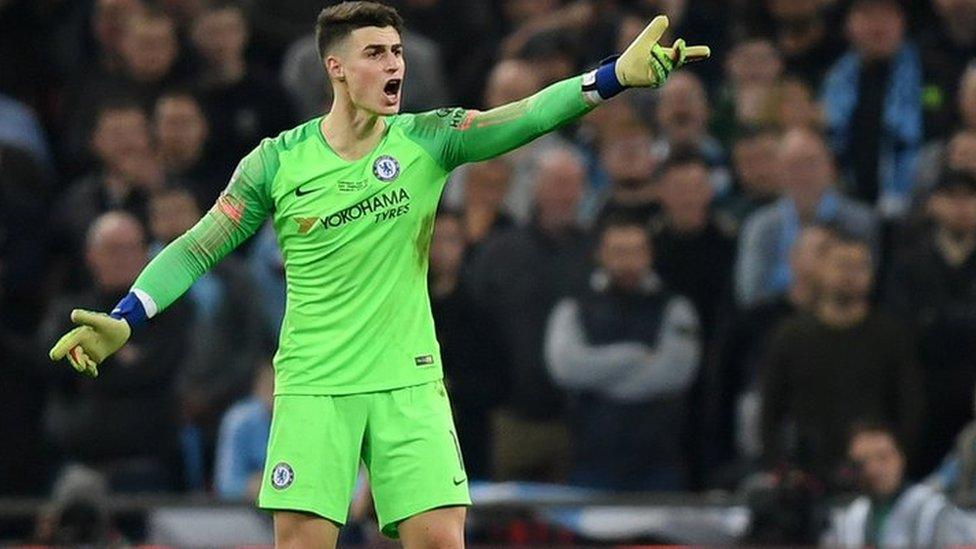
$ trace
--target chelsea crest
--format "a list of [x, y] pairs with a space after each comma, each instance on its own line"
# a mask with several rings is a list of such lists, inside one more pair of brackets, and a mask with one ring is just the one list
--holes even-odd
[[373, 172], [376, 178], [384, 182], [390, 182], [398, 176], [400, 171], [400, 166], [398, 162], [394, 157], [387, 155], [382, 155], [375, 159], [373, 166]]

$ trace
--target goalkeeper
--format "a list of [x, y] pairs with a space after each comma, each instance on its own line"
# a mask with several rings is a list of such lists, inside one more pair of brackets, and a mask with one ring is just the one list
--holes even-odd
[[584, 115], [602, 101], [629, 87], [659, 87], [677, 66], [709, 56], [707, 46], [688, 47], [679, 39], [670, 48], [657, 44], [668, 24], [666, 17], [655, 18], [621, 56], [588, 73], [556, 83], [526, 99], [484, 112], [453, 107], [420, 114], [398, 114], [404, 71], [401, 40], [402, 21], [394, 9], [374, 2], [345, 2], [322, 10], [316, 25], [318, 47], [335, 95], [331, 112], [262, 142], [241, 161], [215, 205], [194, 227], [163, 250], [141, 273], [130, 292], [109, 315], [75, 309], [71, 316], [79, 326], [61, 338], [49, 354], [54, 361], [66, 358], [78, 371], [95, 377], [98, 364], [125, 344], [131, 328], [155, 316], [181, 296], [195, 280], [271, 218], [284, 259], [287, 284], [287, 305], [275, 358], [275, 399], [270, 439], [258, 505], [274, 512], [276, 546], [333, 547], [346, 516], [360, 461], [367, 467], [381, 530], [388, 536], [401, 538], [405, 546], [462, 546], [465, 511], [470, 502], [463, 462], [442, 377], [442, 368], [427, 292], [428, 251], [436, 207], [448, 175], [456, 166], [501, 155]]

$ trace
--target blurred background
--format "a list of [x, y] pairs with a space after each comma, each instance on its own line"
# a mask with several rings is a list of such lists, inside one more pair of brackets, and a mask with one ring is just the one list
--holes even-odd
[[[431, 248], [430, 295], [475, 505], [469, 513], [469, 543], [553, 545], [635, 543], [830, 545], [976, 543], [976, 139], [976, 0], [390, 0], [406, 19], [403, 111], [416, 112], [454, 105], [485, 109], [513, 101], [588, 69], [624, 47], [658, 13], [671, 17], [670, 35], [712, 47], [713, 59], [680, 70], [659, 90], [628, 91], [569, 126], [504, 156], [457, 169], [446, 186]], [[0, 0], [0, 543], [223, 546], [270, 543], [270, 519], [251, 505], [260, 484], [273, 390], [271, 359], [284, 306], [283, 265], [269, 226], [218, 265], [104, 365], [96, 382], [46, 358], [74, 306], [110, 310], [148, 260], [209, 210], [239, 160], [261, 140], [329, 110], [330, 95], [311, 32], [324, 0]], [[380, 545], [364, 474], [343, 537], [344, 544]]]

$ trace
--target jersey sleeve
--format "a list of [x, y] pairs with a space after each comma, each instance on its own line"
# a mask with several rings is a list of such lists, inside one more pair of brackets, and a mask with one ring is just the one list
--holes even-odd
[[147, 307], [147, 316], [152, 316], [172, 304], [201, 276], [257, 230], [272, 211], [271, 183], [277, 170], [277, 155], [270, 139], [266, 139], [240, 162], [225, 189], [208, 212], [188, 231], [164, 248], [144, 269], [133, 285], [132, 292], [149, 297], [153, 307]]
[[485, 160], [505, 153], [577, 119], [594, 108], [598, 102], [584, 90], [584, 76], [578, 76], [555, 83], [527, 98], [483, 112], [460, 108], [445, 108], [413, 115], [407, 130], [408, 135], [423, 147], [448, 171], [464, 163]]

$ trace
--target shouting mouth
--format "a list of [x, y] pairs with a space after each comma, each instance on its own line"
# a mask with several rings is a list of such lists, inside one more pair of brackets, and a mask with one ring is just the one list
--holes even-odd
[[398, 102], [402, 81], [401, 79], [395, 78], [387, 81], [383, 89], [383, 91], [391, 105]]

